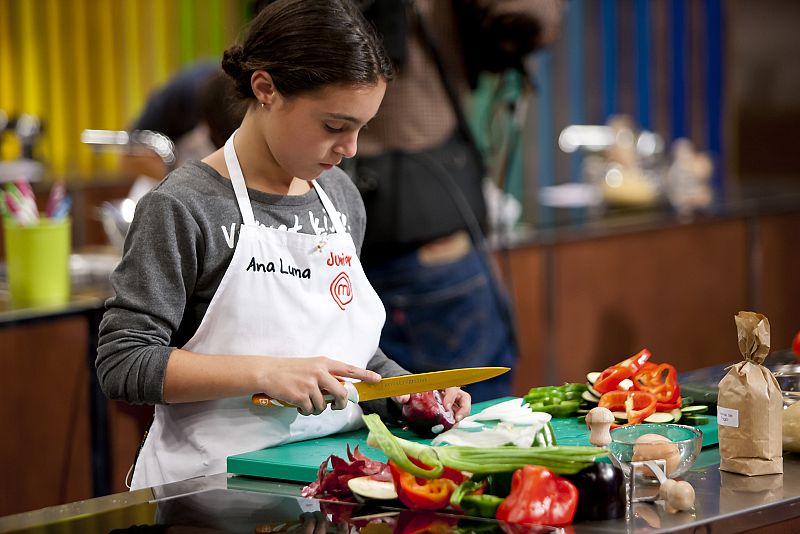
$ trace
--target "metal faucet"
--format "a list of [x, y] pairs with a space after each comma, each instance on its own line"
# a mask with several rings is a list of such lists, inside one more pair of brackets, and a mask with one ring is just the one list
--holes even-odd
[[148, 130], [136, 130], [130, 131], [86, 129], [81, 134], [81, 142], [92, 146], [98, 150], [123, 151], [129, 154], [140, 154], [146, 152], [151, 152], [156, 154], [166, 166], [168, 172], [174, 169], [177, 161], [175, 145], [169, 137], [161, 133]]

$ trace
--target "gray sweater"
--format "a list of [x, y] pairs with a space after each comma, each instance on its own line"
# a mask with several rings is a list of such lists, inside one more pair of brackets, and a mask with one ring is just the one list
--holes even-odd
[[[126, 240], [122, 260], [110, 278], [115, 295], [106, 302], [106, 311], [100, 326], [96, 367], [101, 386], [107, 397], [135, 403], [163, 403], [163, 388], [166, 365], [171, 350], [184, 345], [195, 333], [232, 259], [242, 219], [230, 181], [202, 162], [194, 161], [172, 172], [155, 188], [138, 202], [135, 216]], [[335, 231], [314, 188], [302, 195], [284, 196], [248, 189], [255, 219], [265, 226], [310, 234]], [[346, 215], [346, 226], [359, 252], [364, 238], [366, 217], [360, 195], [348, 177], [337, 167], [323, 173], [317, 180], [328, 195], [337, 210]], [[367, 367], [385, 377], [408, 373], [378, 350]], [[366, 412], [375, 411], [388, 418], [386, 400], [361, 403]]]

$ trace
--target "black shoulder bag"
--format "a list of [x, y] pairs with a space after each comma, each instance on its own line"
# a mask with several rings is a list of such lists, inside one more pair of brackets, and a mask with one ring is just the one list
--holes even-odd
[[368, 257], [404, 251], [461, 229], [482, 233], [486, 220], [486, 209], [482, 189], [484, 166], [482, 157], [470, 130], [456, 91], [447, 74], [427, 24], [412, 4], [411, 9], [422, 40], [436, 66], [459, 126], [451, 137], [438, 146], [415, 152], [393, 150], [374, 157], [358, 157], [353, 168], [348, 169], [362, 194], [366, 209], [368, 221], [364, 245], [364, 255]]

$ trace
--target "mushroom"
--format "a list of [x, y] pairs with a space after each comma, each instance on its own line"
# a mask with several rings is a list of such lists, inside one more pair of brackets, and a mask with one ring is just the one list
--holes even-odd
[[614, 415], [609, 409], [598, 406], [589, 411], [586, 417], [586, 422], [590, 429], [590, 435], [589, 439], [590, 443], [596, 446], [603, 447], [607, 446], [611, 442], [610, 431], [610, 426], [614, 421]]
[[[685, 481], [677, 481], [668, 480], [660, 487], [660, 495], [668, 506], [680, 511], [688, 510], [694, 507], [695, 497], [695, 493], [694, 489], [690, 483]], [[673, 484], [666, 484], [671, 481]]]

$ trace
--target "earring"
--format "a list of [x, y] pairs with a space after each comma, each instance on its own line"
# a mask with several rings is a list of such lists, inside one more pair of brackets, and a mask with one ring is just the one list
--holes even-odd
[[260, 105], [262, 109], [265, 107], [265, 104], [262, 102]]

